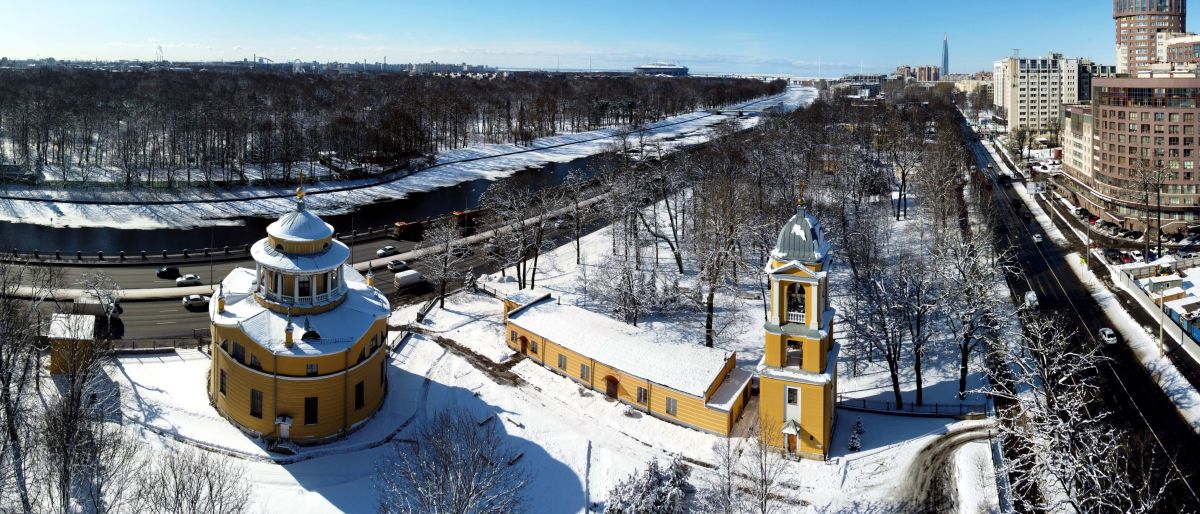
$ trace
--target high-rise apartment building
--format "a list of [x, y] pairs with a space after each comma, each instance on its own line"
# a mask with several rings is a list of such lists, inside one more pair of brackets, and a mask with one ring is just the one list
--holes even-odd
[[926, 65], [922, 66], [919, 66], [914, 69], [917, 81], [926, 82], [931, 82], [938, 81], [941, 76], [939, 67], [934, 65]]
[[1157, 58], [1158, 33], [1163, 32], [1181, 33], [1186, 31], [1186, 0], [1113, 0], [1113, 15], [1116, 29], [1115, 36], [1117, 48], [1117, 73], [1135, 74], [1140, 70], [1148, 68]]
[[1093, 77], [1114, 76], [1116, 69], [1112, 66], [1100, 65], [1083, 58], [1066, 58], [1056, 52], [1042, 58], [1029, 58], [1011, 57], [994, 62], [993, 74], [993, 102], [999, 109], [999, 115], [1008, 125], [1010, 131], [1025, 127], [1040, 134], [1054, 132], [1061, 127], [1062, 106], [1090, 100]]

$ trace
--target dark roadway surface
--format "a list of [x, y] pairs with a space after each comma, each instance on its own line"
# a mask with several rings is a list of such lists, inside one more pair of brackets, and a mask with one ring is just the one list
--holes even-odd
[[[122, 302], [123, 313], [120, 317], [125, 329], [122, 340], [156, 340], [194, 337], [198, 334], [206, 334], [210, 325], [205, 308], [185, 309], [179, 299], [161, 301]], [[124, 288], [169, 287], [174, 281], [155, 277], [157, 266], [141, 267], [119, 267], [104, 270]], [[392, 302], [393, 307], [426, 299], [428, 290], [419, 288], [401, 293], [396, 291], [392, 282], [393, 274], [380, 266], [396, 257], [375, 258], [375, 284]], [[214, 263], [211, 267], [207, 264], [197, 264], [179, 267], [182, 274], [194, 273], [206, 284], [222, 280], [234, 267], [254, 267], [254, 260], [246, 259], [241, 261]], [[416, 247], [417, 243], [386, 238], [378, 240], [360, 243], [352, 247], [352, 262], [361, 262], [374, 256], [376, 250], [385, 245], [394, 245], [403, 253]], [[477, 275], [482, 272], [491, 273], [496, 271], [479, 250], [475, 251], [457, 266], [463, 273], [469, 270]], [[567, 224], [560, 229], [548, 228], [547, 239], [553, 247], [571, 241], [571, 225]], [[85, 268], [65, 267], [67, 283], [72, 283], [89, 270]], [[593, 215], [582, 226], [585, 235], [606, 225]], [[425, 273], [422, 261], [408, 262], [416, 270]]]
[[[1174, 512], [1187, 507], [1194, 510], [1200, 503], [1194, 492], [1200, 488], [1200, 465], [1195, 458], [1200, 455], [1200, 438], [1180, 415], [1173, 404], [1138, 361], [1128, 346], [1122, 343], [1104, 348], [1104, 353], [1110, 360], [1101, 369], [1100, 383], [1102, 394], [1098, 402], [1115, 414], [1112, 419], [1134, 433], [1147, 435], [1152, 446], [1158, 446], [1171, 456], [1179, 471], [1172, 469], [1159, 471], [1167, 476], [1178, 478], [1181, 473], [1187, 481], [1175, 480], [1167, 491], [1168, 499], [1157, 511]], [[1047, 238], [1040, 245], [1032, 241], [1032, 234], [1043, 232], [1036, 220], [1022, 221], [1010, 201], [1020, 198], [1006, 186], [1002, 186], [990, 175], [996, 211], [1001, 222], [998, 232], [999, 239], [1009, 239], [1027, 280], [1026, 285], [1014, 284], [1014, 295], [1020, 299], [1030, 288], [1037, 293], [1040, 311], [1060, 313], [1064, 322], [1073, 324], [1078, 333], [1075, 339], [1082, 345], [1101, 345], [1094, 336], [1100, 328], [1110, 325], [1104, 313], [1068, 265], [1064, 252]], [[989, 163], [996, 170], [1001, 169], [979, 142], [974, 142], [971, 146], [981, 173], [985, 173]], [[1014, 187], [1023, 187], [1022, 183], [1014, 181]]]

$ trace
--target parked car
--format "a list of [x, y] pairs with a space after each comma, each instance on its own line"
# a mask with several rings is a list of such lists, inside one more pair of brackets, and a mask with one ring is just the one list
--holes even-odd
[[471, 254], [471, 250], [467, 247], [456, 247], [452, 249], [452, 254], [457, 258], [466, 258]]
[[396, 246], [388, 245], [381, 248], [376, 251], [376, 255], [379, 257], [385, 257], [393, 255], [396, 255], [400, 253]]
[[181, 276], [180, 270], [177, 267], [165, 266], [159, 268], [156, 273], [157, 278], [169, 279], [173, 279], [177, 278]]
[[387, 264], [387, 269], [392, 272], [395, 273], [407, 270], [409, 267], [405, 261], [400, 259], [394, 259]]
[[202, 282], [198, 276], [194, 274], [189, 274], [176, 278], [175, 281], [177, 286], [194, 286], [201, 285]]
[[1144, 256], [1140, 250], [1134, 250], [1130, 252], [1130, 254], [1131, 258], [1135, 261], [1139, 262], [1143, 260]]
[[1043, 236], [1040, 234], [1033, 234], [1032, 238], [1033, 242], [1037, 244], [1041, 244], [1043, 241]]
[[210, 300], [210, 297], [201, 295], [194, 294], [185, 296], [182, 299], [182, 304], [185, 308], [200, 307], [207, 306]]
[[1030, 290], [1025, 292], [1024, 297], [1024, 307], [1032, 310], [1038, 308], [1039, 303], [1037, 295], [1034, 291]]
[[1119, 262], [1121, 258], [1121, 253], [1117, 249], [1110, 248], [1103, 250], [1103, 254], [1108, 261], [1113, 262]]
[[1102, 327], [1098, 332], [1099, 339], [1106, 345], [1112, 345], [1117, 344], [1118, 341], [1115, 332], [1111, 328], [1107, 327]]

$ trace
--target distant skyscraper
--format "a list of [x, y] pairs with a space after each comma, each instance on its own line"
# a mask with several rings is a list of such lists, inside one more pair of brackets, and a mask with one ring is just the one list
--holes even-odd
[[1113, 0], [1113, 17], [1116, 25], [1117, 69], [1119, 73], [1135, 74], [1139, 70], [1147, 67], [1156, 60], [1156, 32], [1172, 32], [1181, 33], [1186, 31], [1186, 0]]
[[941, 68], [940, 73], [943, 77], [949, 74], [949, 66], [948, 43], [948, 35], [944, 34], [943, 47], [943, 51]]

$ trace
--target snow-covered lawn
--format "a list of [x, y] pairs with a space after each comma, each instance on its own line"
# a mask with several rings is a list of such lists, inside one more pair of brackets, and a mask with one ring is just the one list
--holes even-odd
[[[3, 194], [8, 197], [47, 198], [67, 200], [104, 200], [130, 203], [126, 205], [89, 205], [8, 199], [0, 200], [0, 220], [63, 227], [112, 227], [126, 229], [183, 228], [236, 223], [237, 217], [276, 216], [292, 208], [294, 203], [288, 193], [294, 186], [244, 188], [232, 191], [190, 189], [181, 191], [104, 191], [47, 189], [36, 186], [9, 186]], [[374, 180], [339, 181], [311, 186], [306, 198], [309, 208], [323, 215], [347, 212], [357, 206], [380, 200], [402, 199], [414, 193], [439, 189], [478, 179], [495, 180], [509, 176], [520, 170], [557, 162], [565, 162], [607, 151], [625, 133], [623, 129], [611, 128], [581, 133], [564, 134], [536, 139], [528, 148], [506, 144], [481, 145], [438, 153], [437, 166], [392, 182], [376, 185]], [[636, 144], [639, 140], [664, 152], [712, 139], [717, 125], [730, 120], [745, 129], [756, 124], [761, 119], [755, 116], [738, 118], [734, 115], [713, 115], [705, 111], [696, 111], [647, 125], [645, 131], [629, 136]], [[812, 88], [793, 87], [780, 94], [739, 105], [753, 104], [754, 108], [780, 105], [791, 108], [809, 103], [817, 96]], [[137, 202], [179, 202], [159, 205], [138, 205]], [[253, 198], [266, 195], [284, 195], [280, 198]], [[346, 192], [330, 190], [355, 186]], [[240, 199], [246, 200], [217, 202], [212, 200]]]

